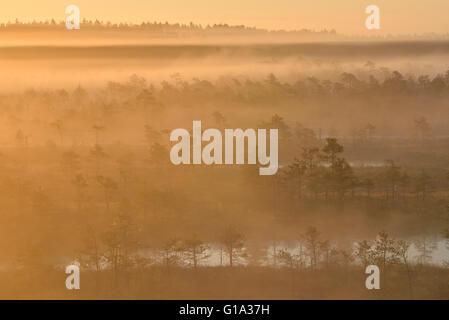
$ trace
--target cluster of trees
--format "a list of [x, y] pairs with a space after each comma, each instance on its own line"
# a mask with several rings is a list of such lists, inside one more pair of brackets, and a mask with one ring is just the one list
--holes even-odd
[[343, 98], [349, 95], [368, 95], [364, 97], [372, 97], [381, 94], [394, 95], [412, 95], [446, 96], [449, 92], [449, 71], [434, 76], [420, 75], [416, 78], [411, 75], [404, 75], [397, 71], [392, 71], [386, 68], [377, 68], [373, 62], [367, 62], [365, 66], [366, 73], [359, 76], [349, 72], [342, 73], [333, 80], [322, 80], [312, 76], [305, 78], [300, 78], [293, 81], [282, 81], [273, 74], [269, 74], [264, 80], [238, 79], [233, 79], [217, 85], [207, 80], [195, 79], [191, 82], [182, 81], [173, 83], [162, 82], [161, 96], [169, 96], [174, 99], [180, 95], [193, 94], [204, 99], [219, 96], [227, 97], [231, 101], [238, 101], [247, 103], [256, 102], [264, 105], [271, 104], [278, 99], [300, 99], [310, 97], [334, 98], [336, 97]]
[[375, 265], [379, 267], [382, 275], [383, 286], [388, 285], [388, 275], [390, 270], [399, 266], [403, 267], [403, 271], [407, 276], [409, 295], [413, 298], [413, 289], [415, 278], [418, 274], [419, 267], [428, 262], [431, 258], [430, 254], [435, 248], [434, 244], [425, 241], [425, 239], [414, 243], [419, 253], [416, 258], [417, 264], [414, 264], [410, 255], [410, 250], [411, 242], [403, 240], [396, 240], [390, 237], [387, 233], [383, 231], [379, 233], [374, 241], [360, 241], [355, 244], [354, 248], [344, 249], [339, 249], [332, 246], [328, 240], [321, 240], [319, 231], [313, 227], [309, 227], [303, 236], [297, 252], [285, 250], [281, 250], [277, 253], [280, 263], [294, 272], [307, 266], [314, 270], [320, 266], [326, 269], [336, 268], [339, 266], [348, 266], [355, 263], [363, 267], [364, 271], [368, 265]]
[[[153, 34], [157, 35], [178, 36], [193, 35], [197, 36], [218, 35], [250, 35], [254, 36], [261, 35], [291, 35], [295, 36], [314, 35], [325, 35], [336, 36], [336, 30], [329, 30], [315, 31], [307, 29], [295, 30], [270, 30], [242, 25], [217, 24], [207, 25], [196, 24], [192, 22], [188, 24], [173, 23], [165, 22], [142, 22], [138, 24], [125, 22], [115, 23], [108, 21], [82, 19], [81, 24], [81, 29], [88, 31], [135, 31], [149, 35]], [[0, 31], [4, 30], [9, 31], [46, 30], [50, 31], [55, 30], [61, 30], [66, 28], [65, 21], [57, 21], [53, 19], [42, 21], [22, 22], [17, 19], [13, 22], [0, 23]]]
[[[94, 169], [95, 179], [104, 191], [106, 205], [112, 190], [117, 189], [117, 182], [101, 173], [105, 164], [114, 161], [108, 153], [105, 138], [114, 131], [101, 123], [114, 123], [123, 118], [140, 117], [142, 121], [140, 134], [148, 147], [146, 159], [156, 168], [168, 164], [168, 129], [161, 129], [157, 122], [164, 122], [164, 113], [172, 108], [176, 109], [189, 101], [200, 101], [208, 107], [206, 95], [217, 103], [219, 97], [228, 102], [232, 96], [244, 103], [256, 98], [257, 94], [248, 92], [252, 86], [260, 87], [257, 92], [275, 96], [274, 91], [291, 89], [296, 86], [280, 82], [272, 75], [265, 81], [252, 81], [240, 82], [235, 78], [228, 83], [215, 85], [205, 80], [194, 80], [191, 84], [175, 76], [174, 83], [163, 82], [159, 90], [142, 78], [134, 75], [126, 84], [110, 82], [104, 91], [91, 94], [79, 86], [70, 94], [64, 90], [41, 92], [30, 90], [23, 95], [8, 95], [0, 98], [2, 119], [7, 127], [16, 127], [14, 141], [19, 150], [26, 150], [43, 140], [49, 146], [60, 149], [72, 144], [67, 150], [62, 152], [60, 162], [63, 170], [74, 182], [80, 195], [87, 182], [80, 169], [86, 160]], [[411, 175], [394, 160], [389, 160], [373, 174], [368, 170], [353, 167], [342, 155], [343, 148], [330, 128], [325, 136], [320, 129], [315, 130], [298, 123], [291, 127], [283, 118], [276, 114], [267, 121], [262, 121], [255, 125], [262, 128], [278, 128], [280, 133], [280, 159], [287, 165], [281, 169], [281, 185], [286, 188], [287, 194], [300, 201], [304, 198], [344, 199], [349, 192], [352, 198], [362, 191], [367, 197], [382, 195], [386, 199], [399, 199], [401, 190], [413, 193], [417, 199], [426, 200], [433, 187], [433, 178], [423, 169]], [[352, 133], [355, 148], [376, 140], [376, 135], [381, 135], [375, 126], [370, 123]], [[426, 117], [420, 117], [411, 124], [412, 130], [419, 141], [425, 142], [433, 137], [433, 131]], [[214, 111], [207, 115], [213, 125], [221, 129], [233, 124], [222, 114], [226, 111]], [[129, 155], [116, 160], [119, 166], [120, 180], [127, 181], [126, 173], [136, 158]], [[32, 124], [36, 129], [34, 134], [16, 126], [24, 121], [16, 119], [26, 113], [37, 114]], [[93, 138], [94, 144], [89, 149], [87, 159], [83, 158], [73, 145], [83, 146], [81, 140]], [[435, 83], [442, 83], [448, 93], [449, 76], [446, 74], [427, 81], [417, 81], [421, 85], [427, 82], [430, 87]], [[356, 88], [360, 82], [354, 75], [342, 75], [346, 87]], [[393, 77], [385, 80], [381, 87], [391, 81], [405, 81], [396, 72]], [[136, 126], [132, 123], [132, 128], [122, 127], [123, 137], [130, 131], [134, 134]], [[54, 120], [39, 119], [39, 115], [49, 113]], [[91, 120], [90, 128], [82, 124], [86, 118]], [[289, 95], [285, 92], [279, 94], [284, 97]], [[320, 83], [312, 81], [321, 87]]]
[[[251, 266], [256, 266], [248, 253], [246, 246], [247, 238], [233, 225], [226, 226], [214, 242], [208, 242], [201, 240], [196, 236], [187, 239], [175, 238], [166, 241], [161, 247], [148, 250], [138, 239], [138, 231], [128, 214], [124, 213], [118, 216], [104, 234], [96, 238], [89, 229], [86, 245], [77, 257], [78, 261], [87, 270], [98, 272], [110, 271], [116, 285], [126, 280], [127, 274], [136, 270], [144, 270], [151, 266], [158, 265], [164, 268], [168, 274], [178, 268], [192, 268], [198, 273], [202, 268], [216, 265], [232, 267], [236, 265], [248, 265], [248, 261], [252, 261]], [[362, 267], [362, 273], [368, 265], [376, 265], [380, 268], [383, 283], [387, 285], [389, 272], [394, 269], [404, 273], [407, 277], [409, 294], [413, 297], [413, 287], [422, 267], [432, 261], [432, 253], [436, 248], [434, 242], [424, 239], [419, 239], [413, 242], [416, 252], [413, 257], [410, 252], [411, 242], [403, 240], [396, 240], [384, 231], [379, 232], [375, 240], [362, 240], [344, 247], [337, 246], [330, 241], [323, 238], [323, 234], [314, 227], [308, 227], [304, 233], [299, 235], [297, 240], [285, 246], [280, 242], [273, 242], [271, 247], [266, 248], [264, 257], [256, 262], [261, 266], [278, 269], [286, 268], [294, 277], [296, 272], [308, 270], [313, 271], [324, 270], [328, 272], [339, 269], [351, 271], [355, 266]], [[214, 258], [214, 253], [220, 252], [219, 265], [217, 255]], [[223, 261], [223, 255], [227, 256], [227, 261]]]
[[[408, 270], [410, 262], [409, 251], [411, 243], [403, 240], [394, 240], [387, 233], [383, 231], [379, 233], [374, 241], [369, 241], [365, 240], [357, 242], [354, 246], [344, 249], [340, 249], [331, 244], [330, 240], [323, 240], [320, 232], [314, 227], [309, 227], [304, 234], [300, 236], [299, 244], [296, 250], [281, 249], [276, 253], [279, 263], [284, 266], [291, 268], [309, 268], [313, 270], [320, 268], [332, 268], [357, 263], [365, 269], [369, 265], [373, 264], [379, 266], [384, 275], [387, 271], [387, 268], [393, 265], [403, 263]], [[423, 249], [420, 252], [420, 263], [428, 263], [428, 252]], [[422, 255], [427, 255], [425, 261], [421, 259]]]
[[219, 261], [221, 266], [226, 265], [225, 259], [231, 267], [242, 262], [247, 255], [245, 248], [245, 236], [233, 225], [226, 226], [217, 238], [214, 246], [202, 240], [196, 235], [189, 238], [173, 238], [166, 241], [158, 248], [145, 245], [139, 235], [143, 231], [138, 228], [131, 215], [122, 209], [115, 217], [109, 227], [103, 233], [99, 234], [92, 228], [88, 228], [83, 246], [80, 250], [77, 258], [81, 264], [91, 270], [99, 271], [107, 269], [111, 270], [115, 279], [119, 274], [134, 268], [144, 268], [155, 263], [164, 266], [168, 272], [173, 267], [191, 267], [195, 269], [199, 267], [209, 265], [209, 260], [213, 251], [217, 249], [220, 253]]
[[[134, 75], [125, 83], [109, 82], [105, 90], [97, 92], [88, 92], [80, 86], [70, 93], [64, 89], [44, 91], [28, 90], [23, 94], [7, 94], [0, 97], [0, 111], [9, 126], [17, 125], [17, 115], [30, 114], [48, 114], [52, 119], [45, 130], [52, 129], [57, 135], [57, 141], [62, 144], [67, 143], [66, 136], [69, 132], [67, 126], [87, 118], [94, 122], [107, 122], [126, 115], [141, 116], [146, 127], [151, 122], [166, 123], [165, 116], [181, 107], [184, 112], [193, 108], [220, 108], [221, 113], [232, 112], [235, 107], [242, 107], [264, 115], [271, 111], [274, 106], [279, 106], [287, 111], [302, 111], [306, 104], [315, 103], [317, 112], [325, 112], [338, 96], [339, 105], [334, 107], [339, 112], [333, 115], [334, 123], [339, 124], [340, 128], [329, 126], [324, 129], [311, 130], [299, 124], [293, 129], [294, 135], [283, 129], [282, 148], [291, 149], [291, 140], [295, 140], [303, 147], [308, 147], [324, 136], [336, 137], [339, 131], [341, 136], [352, 136], [354, 144], [363, 144], [383, 135], [376, 127], [377, 113], [384, 113], [387, 108], [394, 108], [399, 112], [407, 104], [407, 112], [418, 112], [414, 103], [410, 102], [410, 97], [418, 95], [426, 99], [439, 100], [429, 107], [442, 112], [440, 103], [449, 93], [449, 72], [431, 77], [424, 75], [417, 78], [406, 77], [396, 71], [392, 72], [379, 68], [375, 72], [382, 73], [386, 80], [378, 81], [372, 74], [366, 82], [358, 78], [353, 74], [343, 72], [337, 81], [321, 80], [311, 77], [294, 81], [282, 82], [271, 73], [266, 80], [257, 80], [230, 78], [222, 78], [215, 83], [211, 81], [195, 79], [188, 81], [183, 80], [179, 74], [172, 75], [172, 82], [164, 81], [159, 84], [149, 83], [144, 78]], [[426, 117], [410, 115], [410, 119], [400, 119], [396, 131], [385, 132], [384, 135], [400, 134], [411, 136], [422, 142], [437, 134]], [[361, 96], [374, 98], [372, 109], [368, 105], [365, 113], [372, 116], [373, 122], [357, 128], [353, 122], [349, 129], [345, 117], [353, 112], [352, 108], [347, 106], [359, 101]], [[19, 127], [16, 132], [16, 140], [18, 144], [27, 145], [37, 138]], [[385, 95], [401, 99], [393, 106], [380, 102]], [[212, 111], [206, 117], [215, 119], [215, 124], [223, 127], [223, 121], [217, 120]], [[102, 128], [94, 128], [96, 138]], [[273, 125], [286, 125], [278, 121], [270, 123]], [[156, 128], [163, 133], [166, 128]], [[253, 127], [255, 123], [248, 123], [248, 127]], [[382, 127], [393, 125], [387, 122]]]
[[[196, 24], [192, 22], [188, 24], [163, 22], [153, 21], [155, 22], [144, 21], [140, 23], [121, 22], [119, 23], [109, 21], [82, 19], [81, 28], [86, 31], [93, 31], [97, 32], [108, 31], [136, 32], [139, 34], [174, 37], [187, 36], [265, 36], [274, 36], [273, 40], [285, 36], [295, 39], [303, 39], [307, 37], [317, 37], [321, 40], [334, 40], [339, 39], [362, 40], [366, 40], [367, 36], [351, 36], [338, 34], [335, 29], [324, 29], [320, 30], [302, 29], [290, 30], [280, 29], [272, 30], [242, 25], [231, 25], [224, 23], [209, 25]], [[49, 19], [42, 21], [37, 21], [23, 22], [16, 19], [13, 21], [4, 22], [0, 24], [0, 31], [27, 31], [31, 30], [36, 31], [56, 31], [65, 29], [65, 21], [58, 21], [54, 19]], [[367, 38], [373, 40], [446, 40], [449, 36], [446, 34], [432, 33], [431, 32], [420, 34], [390, 34], [382, 36], [377, 35]]]
[[373, 175], [366, 175], [362, 169], [357, 170], [361, 173], [357, 174], [345, 158], [340, 155], [344, 149], [338, 142], [336, 138], [326, 138], [323, 147], [304, 148], [300, 158], [295, 158], [291, 164], [281, 170], [282, 174], [281, 185], [285, 187], [287, 192], [300, 202], [306, 197], [318, 199], [321, 194], [323, 200], [336, 199], [343, 200], [348, 193], [352, 199], [358, 194], [371, 198], [373, 194], [378, 198], [383, 198], [387, 200], [398, 200], [401, 194], [404, 195], [408, 192], [412, 194], [419, 200], [426, 200], [434, 185], [433, 180], [423, 168], [419, 174], [409, 175], [404, 168], [396, 164], [394, 160], [386, 160], [384, 165]]
[[[402, 74], [398, 71], [392, 71], [386, 68], [378, 67], [372, 62], [367, 62], [365, 66], [365, 73], [358, 76], [349, 72], [342, 73], [334, 80], [322, 80], [312, 76], [305, 78], [300, 78], [288, 81], [282, 81], [273, 74], [269, 74], [264, 80], [251, 79], [223, 78], [216, 84], [209, 80], [194, 79], [190, 81], [183, 80], [178, 73], [173, 76], [173, 82], [163, 81], [159, 92], [153, 85], [149, 89], [150, 93], [165, 101], [177, 101], [187, 97], [196, 98], [202, 101], [207, 101], [213, 98], [223, 97], [227, 102], [256, 103], [264, 105], [270, 104], [281, 99], [288, 99], [292, 100], [313, 97], [329, 98], [365, 95], [369, 97], [385, 94], [392, 96], [409, 96], [424, 95], [440, 97], [442, 95], [447, 96], [449, 92], [449, 71], [434, 76], [424, 75], [415, 76]], [[110, 82], [107, 90], [130, 90], [135, 83], [130, 82], [124, 86], [114, 82]]]
[[[313, 270], [320, 268], [332, 268], [356, 263], [364, 268], [373, 264], [379, 266], [384, 275], [387, 273], [387, 269], [395, 265], [403, 264], [409, 275], [410, 271], [410, 264], [422, 265], [431, 263], [432, 259], [432, 252], [437, 248], [434, 242], [424, 237], [413, 241], [400, 240], [396, 240], [384, 231], [379, 232], [375, 240], [370, 241], [366, 240], [359, 241], [347, 248], [339, 248], [331, 243], [330, 241], [322, 238], [322, 234], [314, 227], [309, 227], [299, 238], [297, 246], [289, 249], [281, 249], [277, 251], [275, 257], [278, 263], [286, 267], [299, 269], [304, 268], [309, 268]], [[413, 258], [410, 253], [410, 248], [413, 243], [417, 254]]]

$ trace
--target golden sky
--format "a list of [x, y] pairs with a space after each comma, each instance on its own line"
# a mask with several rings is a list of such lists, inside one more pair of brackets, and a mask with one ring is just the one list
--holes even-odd
[[449, 32], [449, 0], [303, 0], [69, 0], [2, 0], [0, 6], [0, 22], [13, 21], [17, 18], [22, 21], [47, 19], [51, 18], [64, 19], [65, 15], [65, 7], [70, 4], [79, 5], [81, 13], [81, 18], [107, 20], [114, 22], [126, 21], [131, 22], [154, 21], [211, 24], [217, 23], [242, 24], [272, 29], [298, 29], [305, 28], [317, 30], [335, 28], [339, 33], [358, 34], [379, 31], [368, 31], [365, 27], [364, 22], [366, 18], [365, 9], [368, 5], [375, 4], [379, 6], [381, 11], [381, 33], [385, 34], [434, 32], [441, 33]]

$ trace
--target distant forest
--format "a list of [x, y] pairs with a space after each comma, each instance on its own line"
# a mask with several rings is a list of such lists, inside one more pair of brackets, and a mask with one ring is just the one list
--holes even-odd
[[[137, 24], [124, 22], [118, 23], [113, 23], [109, 21], [89, 20], [83, 19], [81, 23], [81, 29], [85, 29], [91, 31], [108, 31], [112, 30], [127, 31], [137, 31], [152, 34], [158, 34], [184, 36], [197, 35], [197, 36], [208, 35], [265, 35], [269, 34], [302, 35], [310, 34], [319, 35], [336, 35], [336, 30], [325, 30], [317, 31], [307, 29], [295, 30], [270, 30], [242, 25], [215, 24], [211, 25], [204, 25], [192, 23], [186, 24], [163, 22], [144, 22]], [[0, 24], [0, 31], [26, 31], [31, 30], [53, 31], [66, 29], [65, 21], [58, 21], [52, 19], [44, 21], [22, 22], [18, 20]]]
[[[394, 35], [390, 34], [382, 36], [378, 35], [369, 36], [345, 35], [339, 33], [334, 29], [311, 30], [306, 28], [295, 30], [283, 30], [285, 29], [271, 30], [252, 26], [238, 25], [231, 25], [224, 23], [210, 24], [204, 25], [191, 22], [187, 24], [152, 21], [148, 21], [139, 23], [105, 21], [82, 19], [80, 30], [76, 30], [77, 33], [87, 34], [91, 32], [96, 33], [102, 33], [106, 34], [112, 31], [118, 31], [128, 33], [136, 33], [147, 36], [154, 37], [172, 37], [176, 38], [193, 37], [211, 37], [252, 36], [266, 38], [275, 37], [275, 39], [291, 38], [296, 39], [305, 39], [312, 38], [318, 40], [357, 40], [366, 39], [370, 40], [383, 39], [399, 40], [424, 39], [438, 39], [443, 40], [449, 38], [449, 33], [442, 34], [432, 33]], [[23, 22], [17, 20], [0, 23], [0, 33], [21, 31], [26, 32], [30, 31], [37, 32], [55, 32], [66, 31], [65, 20], [58, 20], [54, 19], [42, 21]]]

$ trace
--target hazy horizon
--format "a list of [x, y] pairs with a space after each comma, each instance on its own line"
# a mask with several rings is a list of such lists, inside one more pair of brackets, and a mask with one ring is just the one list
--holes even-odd
[[[290, 30], [309, 29], [316, 31], [327, 29], [334, 29], [341, 34], [350, 35], [376, 35], [399, 34], [448, 33], [449, 29], [449, 20], [445, 17], [449, 9], [449, 2], [442, 0], [430, 0], [425, 2], [417, 0], [403, 0], [391, 1], [379, 0], [374, 2], [363, 0], [342, 0], [337, 2], [332, 0], [302, 1], [293, 2], [286, 0], [239, 1], [233, 0], [223, 2], [217, 1], [195, 0], [187, 2], [174, 0], [170, 0], [162, 2], [153, 0], [145, 1], [132, 0], [127, 2], [127, 6], [123, 8], [123, 2], [116, 0], [99, 0], [95, 2], [86, 0], [68, 1], [41, 0], [37, 7], [31, 0], [17, 0], [12, 3], [2, 4], [0, 12], [0, 21], [4, 22], [16, 20], [27, 21], [52, 19], [65, 20], [65, 7], [73, 3], [80, 7], [82, 18], [115, 22], [130, 22], [139, 23], [145, 21], [158, 21], [187, 24], [191, 22], [205, 25], [223, 23], [252, 26], [273, 30], [282, 29]], [[379, 6], [381, 14], [381, 30], [372, 31], [366, 29], [364, 23], [367, 16], [364, 9], [371, 4]]]

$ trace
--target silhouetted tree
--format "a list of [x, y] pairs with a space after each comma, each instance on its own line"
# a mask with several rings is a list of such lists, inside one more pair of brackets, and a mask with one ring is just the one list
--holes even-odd
[[224, 247], [225, 251], [229, 258], [229, 266], [232, 267], [236, 260], [240, 258], [245, 256], [243, 249], [244, 249], [244, 237], [234, 226], [230, 225], [230, 226], [226, 227], [222, 234], [221, 233], [220, 242]]
[[312, 270], [316, 270], [318, 263], [319, 252], [320, 242], [320, 234], [316, 228], [311, 226], [312, 227], [308, 227], [305, 233], [302, 237], [303, 240], [310, 260], [310, 266]]

